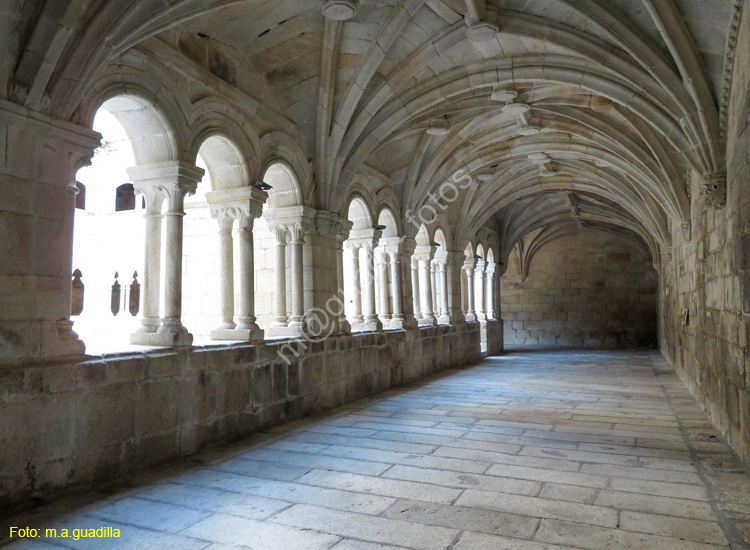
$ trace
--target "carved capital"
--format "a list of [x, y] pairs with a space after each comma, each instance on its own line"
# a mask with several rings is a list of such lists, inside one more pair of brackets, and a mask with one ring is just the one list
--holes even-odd
[[702, 191], [705, 204], [710, 207], [718, 209], [722, 209], [726, 206], [727, 192], [727, 177], [726, 172], [719, 172], [705, 177], [702, 186]]
[[336, 237], [339, 231], [340, 221], [337, 215], [328, 211], [318, 211], [315, 215], [314, 221], [315, 229], [318, 235], [328, 238], [332, 238]]

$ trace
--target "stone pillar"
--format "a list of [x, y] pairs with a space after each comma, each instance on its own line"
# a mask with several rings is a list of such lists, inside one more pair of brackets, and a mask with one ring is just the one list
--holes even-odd
[[411, 273], [412, 291], [413, 293], [412, 300], [415, 318], [417, 321], [421, 321], [422, 317], [420, 298], [421, 294], [419, 280], [419, 263], [416, 258], [412, 257], [410, 261]]
[[493, 262], [488, 262], [486, 269], [486, 314], [487, 320], [495, 320], [495, 276], [496, 264]]
[[220, 330], [234, 329], [236, 325], [234, 321], [234, 250], [232, 234], [232, 230], [234, 222], [234, 218], [226, 214], [216, 214], [220, 228], [219, 232], [220, 250], [220, 271], [221, 293], [221, 307], [222, 321], [218, 328]]
[[440, 314], [440, 307], [438, 293], [439, 288], [438, 273], [438, 269], [437, 264], [434, 259], [430, 264], [430, 276], [431, 296], [433, 307], [432, 313], [437, 320]]
[[484, 282], [485, 268], [485, 260], [481, 258], [477, 258], [475, 272], [475, 308], [477, 320], [482, 321], [486, 321], [485, 304], [485, 286]]
[[275, 281], [274, 304], [274, 316], [272, 324], [270, 326], [271, 329], [280, 328], [287, 328], [288, 324], [287, 311], [286, 280], [286, 257], [287, 227], [284, 225], [278, 225], [270, 226], [275, 239], [274, 245], [275, 263]]
[[90, 129], [54, 119], [0, 99], [0, 133], [2, 140], [0, 151], [0, 215], [3, 219], [2, 232], [4, 242], [0, 262], [0, 288], [5, 290], [0, 296], [0, 361], [13, 361], [26, 358], [82, 355], [85, 350], [84, 344], [73, 330], [73, 323], [70, 318], [73, 228], [77, 170], [88, 165], [101, 136]]
[[[131, 335], [131, 343], [138, 344], [168, 346], [192, 345], [193, 337], [183, 325], [181, 320], [182, 304], [182, 258], [183, 236], [184, 200], [188, 194], [193, 194], [204, 174], [204, 170], [191, 164], [178, 161], [170, 161], [139, 166], [128, 169], [129, 176], [133, 179], [136, 192], [144, 195], [153, 194], [161, 198], [153, 198], [154, 206], [147, 213], [146, 255], [145, 270], [151, 273], [152, 290], [155, 276], [159, 276], [158, 251], [159, 247], [155, 244], [156, 235], [149, 232], [161, 221], [156, 216], [156, 202], [167, 199], [166, 224], [165, 284], [164, 293], [164, 314], [161, 325], [155, 333], [142, 330]], [[153, 299], [158, 296], [158, 291], [145, 289], [151, 300], [149, 314], [151, 322], [157, 306], [153, 303]], [[144, 320], [142, 329], [151, 327]], [[148, 227], [150, 218], [152, 226]], [[144, 317], [148, 314], [144, 309]]]
[[[144, 197], [146, 210], [144, 215], [145, 223], [144, 265], [143, 276], [141, 281], [142, 287], [143, 304], [141, 308], [141, 326], [136, 333], [143, 336], [131, 335], [131, 343], [138, 344], [148, 344], [150, 337], [144, 335], [156, 333], [161, 323], [160, 309], [161, 291], [161, 233], [163, 216], [161, 211], [165, 196], [161, 188], [146, 181], [136, 181], [134, 185], [136, 191]], [[131, 173], [131, 178], [135, 175]]]
[[384, 325], [392, 319], [392, 314], [390, 308], [388, 287], [389, 265], [389, 255], [381, 245], [375, 251], [375, 272], [377, 303], [377, 311], [378, 317]]
[[289, 320], [289, 327], [301, 331], [305, 327], [304, 318], [304, 289], [303, 256], [304, 237], [308, 227], [303, 222], [293, 222], [289, 224], [289, 231], [291, 238], [291, 273], [292, 279], [291, 283], [292, 293], [292, 314]]
[[393, 316], [386, 328], [392, 329], [413, 330], [417, 329], [418, 325], [414, 316], [412, 296], [412, 287], [410, 283], [411, 267], [411, 257], [414, 251], [415, 243], [413, 239], [405, 238], [391, 238], [386, 248], [390, 261], [392, 285], [393, 285], [392, 300]]
[[367, 229], [352, 230], [347, 244], [357, 249], [358, 257], [359, 276], [355, 281], [355, 285], [359, 281], [361, 297], [362, 322], [357, 319], [352, 322], [352, 330], [367, 331], [382, 331], [383, 326], [376, 313], [375, 306], [374, 275], [374, 251], [383, 232], [373, 228]]
[[426, 246], [418, 246], [415, 252], [415, 257], [418, 263], [420, 300], [422, 315], [419, 321], [419, 325], [436, 325], [437, 321], [434, 315], [434, 308], [432, 300], [433, 296], [432, 289], [431, 264], [435, 253], [436, 247], [432, 245]]
[[[345, 299], [344, 282], [344, 242], [348, 239], [352, 225], [351, 221], [341, 219], [336, 227], [336, 241], [337, 245], [336, 249], [337, 271], [337, 286], [339, 303], [343, 304]], [[338, 323], [338, 331], [343, 334], [351, 334], [351, 326], [348, 320], [346, 319], [345, 308], [341, 307]]]
[[466, 322], [476, 322], [477, 318], [475, 310], [474, 285], [475, 258], [466, 258], [464, 265], [464, 270], [466, 281], [466, 293], [467, 303]]
[[[234, 291], [233, 246], [231, 232], [227, 238], [220, 230], [222, 242], [222, 310], [224, 319], [219, 328], [211, 332], [211, 339], [216, 340], [262, 341], [264, 334], [257, 324], [257, 319], [255, 315], [254, 246], [253, 230], [254, 220], [262, 215], [262, 207], [268, 197], [267, 193], [254, 187], [243, 187], [209, 192], [206, 197], [211, 209], [212, 216], [218, 219], [220, 224], [229, 223], [230, 230], [233, 221], [237, 220], [238, 228], [240, 275], [240, 310], [237, 326], [233, 323], [235, 295]], [[227, 217], [231, 222], [221, 221]]]
[[463, 278], [461, 272], [465, 260], [465, 256], [464, 252], [452, 252], [448, 251], [446, 254], [446, 286], [448, 290], [448, 314], [450, 319], [450, 323], [456, 325], [464, 324], [466, 319], [462, 307]]
[[449, 306], [449, 294], [447, 270], [447, 258], [446, 258], [439, 261], [437, 265], [438, 273], [438, 281], [441, 289], [440, 298], [440, 315], [437, 321], [441, 324], [450, 324], [451, 320]]
[[351, 242], [346, 242], [344, 245], [349, 263], [349, 272], [351, 275], [350, 287], [351, 295], [350, 299], [352, 303], [352, 308], [351, 329], [357, 331], [364, 321], [362, 310], [361, 284], [360, 269], [360, 262], [359, 245]]

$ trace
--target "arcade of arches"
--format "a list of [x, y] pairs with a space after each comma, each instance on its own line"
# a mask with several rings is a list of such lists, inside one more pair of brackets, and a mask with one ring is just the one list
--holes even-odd
[[9, 507], [114, 478], [433, 375], [517, 348], [657, 348], [741, 460], [750, 461], [750, 7], [747, 0], [192, 0], [109, 2], [102, 0], [6, 0], [0, 10], [0, 505]]

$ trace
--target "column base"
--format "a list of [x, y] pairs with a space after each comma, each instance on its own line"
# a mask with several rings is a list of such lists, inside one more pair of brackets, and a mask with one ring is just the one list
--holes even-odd
[[339, 334], [351, 334], [352, 330], [351, 324], [346, 320], [344, 319], [340, 319], [338, 325], [339, 330]]
[[293, 327], [289, 326], [281, 327], [270, 327], [264, 331], [267, 338], [293, 338], [302, 337], [303, 333], [304, 325], [300, 327]]
[[351, 328], [352, 332], [379, 332], [383, 330], [383, 324], [379, 321], [364, 321], [362, 322], [356, 322], [352, 323]]
[[437, 319], [438, 324], [443, 325], [453, 324], [449, 315], [442, 315]]
[[261, 328], [242, 329], [244, 328], [224, 329], [220, 328], [210, 332], [210, 336], [212, 340], [246, 341], [262, 341], [264, 338], [264, 332]]
[[419, 327], [420, 326], [436, 326], [437, 324], [437, 320], [433, 317], [422, 317], [422, 318], [418, 320]]
[[467, 313], [465, 318], [466, 322], [476, 322], [477, 320], [476, 314], [474, 313]]
[[384, 324], [384, 329], [391, 330], [414, 330], [418, 328], [418, 321], [413, 317], [409, 319], [404, 318], [394, 319]]
[[130, 343], [136, 345], [164, 346], [168, 347], [177, 346], [188, 346], [192, 345], [193, 337], [184, 326], [178, 328], [173, 327], [161, 326], [157, 332], [137, 332], [130, 335]]

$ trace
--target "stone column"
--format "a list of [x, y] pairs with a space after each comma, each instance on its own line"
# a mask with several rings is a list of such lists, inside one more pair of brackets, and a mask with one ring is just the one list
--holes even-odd
[[415, 252], [415, 257], [418, 263], [419, 279], [420, 302], [422, 313], [422, 317], [419, 321], [419, 325], [436, 325], [437, 321], [434, 315], [434, 308], [432, 300], [433, 296], [432, 292], [431, 277], [431, 263], [435, 253], [436, 247], [432, 245], [426, 246], [418, 246]]
[[466, 258], [464, 265], [464, 270], [466, 281], [466, 293], [467, 303], [466, 322], [476, 322], [477, 318], [474, 307], [475, 307], [474, 288], [474, 282], [475, 258]]
[[88, 128], [53, 119], [5, 100], [0, 100], [0, 134], [2, 138], [3, 153], [0, 163], [1, 214], [3, 218], [2, 234], [5, 240], [0, 261], [0, 288], [4, 289], [0, 302], [0, 361], [13, 361], [26, 358], [82, 355], [85, 350], [84, 344], [73, 330], [73, 323], [70, 318], [73, 235], [76, 171], [88, 165], [101, 136]]
[[215, 214], [219, 223], [220, 259], [221, 305], [222, 321], [218, 328], [220, 330], [230, 330], [235, 328], [234, 317], [234, 250], [232, 234], [234, 219], [227, 211]]
[[419, 280], [419, 263], [416, 258], [412, 257], [410, 261], [412, 289], [413, 294], [412, 299], [415, 318], [417, 321], [421, 321], [422, 317], [420, 298], [421, 294]]
[[[344, 282], [344, 243], [348, 238], [352, 226], [352, 222], [348, 220], [339, 220], [337, 227], [336, 240], [337, 246], [336, 250], [337, 268], [337, 284], [339, 303], [344, 303], [345, 299]], [[345, 310], [342, 306], [339, 317], [339, 332], [345, 334], [351, 334], [351, 326], [346, 317]]]
[[289, 320], [289, 327], [301, 331], [305, 327], [304, 318], [304, 289], [303, 256], [304, 236], [308, 229], [307, 225], [301, 222], [293, 222], [289, 224], [289, 231], [291, 238], [291, 260], [292, 314]]
[[150, 337], [146, 335], [156, 333], [161, 323], [160, 309], [161, 291], [161, 233], [163, 216], [161, 210], [166, 195], [159, 186], [147, 181], [138, 181], [133, 177], [141, 173], [134, 174], [136, 169], [131, 169], [129, 173], [130, 177], [135, 180], [134, 187], [137, 193], [142, 195], [145, 201], [146, 213], [144, 214], [145, 226], [144, 265], [141, 290], [143, 301], [141, 309], [141, 326], [135, 334], [131, 335], [130, 341], [134, 344], [150, 344]]
[[389, 262], [389, 255], [381, 245], [375, 251], [375, 273], [377, 292], [377, 311], [378, 317], [384, 325], [392, 319], [392, 314], [390, 310], [388, 286]]
[[465, 256], [464, 252], [452, 252], [448, 251], [446, 254], [446, 286], [448, 290], [448, 312], [450, 323], [455, 325], [464, 324], [466, 319], [462, 308], [463, 298], [462, 293], [464, 290], [463, 279], [461, 271], [465, 260]]
[[392, 307], [393, 315], [386, 328], [392, 329], [413, 330], [419, 327], [414, 316], [412, 296], [412, 287], [410, 283], [411, 265], [411, 257], [414, 251], [414, 240], [406, 238], [391, 238], [386, 247], [390, 262], [392, 286]]
[[487, 320], [495, 320], [495, 276], [496, 264], [493, 262], [488, 262], [486, 269], [486, 314]]
[[286, 256], [287, 228], [285, 224], [270, 226], [275, 239], [274, 249], [275, 257], [275, 282], [274, 305], [274, 318], [269, 328], [287, 328], [288, 324], [287, 311], [286, 280]]
[[359, 283], [361, 300], [361, 321], [357, 318], [352, 321], [352, 330], [367, 331], [382, 331], [383, 326], [376, 313], [375, 304], [374, 279], [374, 251], [383, 232], [378, 229], [366, 229], [352, 230], [347, 244], [357, 250], [358, 270], [358, 278], [355, 277], [355, 288], [357, 282]]
[[[204, 174], [204, 170], [191, 164], [178, 161], [168, 161], [128, 169], [128, 173], [134, 181], [134, 187], [138, 193], [146, 194], [152, 192], [162, 197], [153, 201], [167, 199], [166, 222], [166, 244], [165, 267], [164, 312], [161, 325], [155, 333], [144, 331], [134, 333], [131, 337], [131, 343], [166, 346], [183, 346], [192, 344], [193, 337], [183, 325], [181, 320], [182, 304], [182, 259], [183, 237], [184, 199], [189, 194], [193, 194]], [[155, 274], [158, 278], [159, 268], [156, 258], [159, 254], [155, 234], [150, 233], [160, 221], [154, 217], [147, 217], [147, 239], [146, 271], [151, 271], [152, 281]], [[153, 302], [153, 298], [158, 296], [157, 292], [150, 295], [151, 300], [149, 315], [153, 316], [157, 307]], [[155, 204], [150, 213], [156, 214]], [[149, 219], [153, 220], [149, 227]]]
[[447, 270], [447, 259], [443, 259], [437, 264], [438, 272], [438, 281], [440, 285], [441, 292], [440, 295], [441, 300], [440, 309], [440, 316], [437, 321], [441, 324], [450, 324], [451, 320], [449, 308], [449, 294]]
[[438, 274], [438, 270], [437, 263], [433, 260], [430, 264], [430, 277], [431, 295], [433, 307], [432, 313], [437, 320], [440, 314], [440, 307], [438, 293], [439, 287]]
[[479, 257], [478, 257], [476, 262], [475, 275], [475, 308], [477, 320], [482, 321], [486, 321], [485, 304], [485, 286], [484, 282], [485, 266], [485, 260]]
[[349, 272], [351, 275], [350, 285], [352, 308], [352, 317], [350, 320], [352, 330], [359, 330], [364, 321], [362, 306], [361, 286], [359, 245], [351, 242], [346, 242], [344, 245], [349, 263]]
[[253, 230], [254, 220], [262, 215], [262, 207], [268, 197], [267, 193], [254, 187], [244, 187], [208, 192], [206, 197], [211, 209], [212, 215], [221, 221], [224, 216], [238, 221], [238, 228], [240, 275], [240, 310], [237, 326], [233, 324], [234, 306], [234, 291], [233, 246], [231, 233], [222, 246], [222, 308], [224, 321], [218, 329], [211, 332], [211, 338], [215, 340], [257, 341], [263, 340], [264, 333], [257, 324], [255, 313], [254, 254], [254, 241]]

